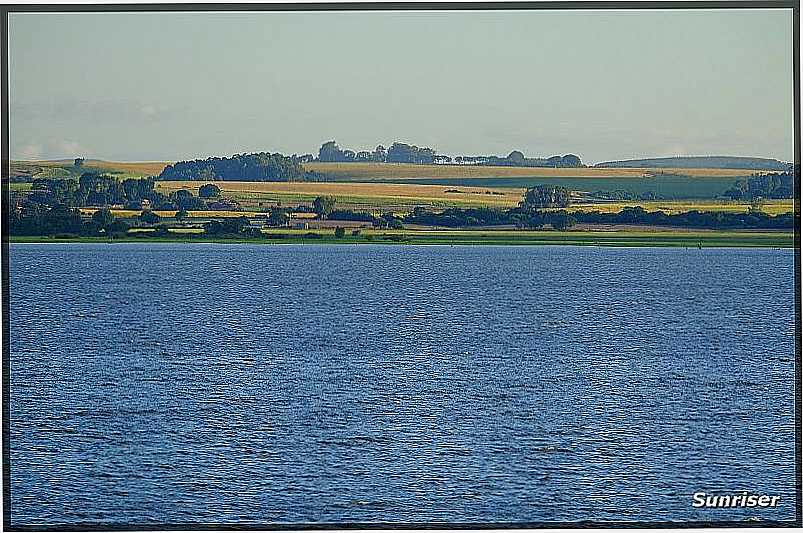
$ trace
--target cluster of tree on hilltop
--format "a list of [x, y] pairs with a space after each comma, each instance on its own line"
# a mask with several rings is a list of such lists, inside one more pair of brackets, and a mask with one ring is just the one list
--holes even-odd
[[381, 143], [372, 151], [356, 151], [349, 149], [342, 149], [333, 139], [326, 142], [320, 147], [317, 160], [321, 162], [378, 162], [424, 164], [447, 164], [499, 166], [544, 167], [579, 167], [583, 166], [579, 157], [573, 154], [569, 154], [562, 156], [558, 155], [547, 158], [526, 158], [522, 152], [515, 150], [505, 157], [493, 156], [457, 156], [453, 157], [437, 153], [435, 149], [398, 142], [394, 142], [387, 150]]
[[426, 164], [431, 164], [435, 161], [436, 153], [434, 149], [426, 147], [420, 147], [399, 142], [395, 142], [387, 149], [380, 144], [372, 151], [355, 151], [348, 149], [341, 149], [334, 140], [323, 143], [319, 150], [318, 160], [322, 162], [380, 162]]
[[782, 173], [758, 174], [737, 181], [732, 188], [727, 190], [723, 195], [734, 200], [751, 200], [759, 198], [772, 199], [777, 199], [792, 198], [794, 194], [793, 184], [794, 176], [792, 172], [786, 172]]
[[318, 161], [325, 162], [386, 162], [387, 158], [387, 151], [385, 147], [380, 144], [372, 151], [362, 151], [356, 152], [349, 149], [341, 149], [334, 140], [323, 143], [319, 150], [318, 157]]
[[556, 155], [546, 158], [528, 158], [520, 151], [514, 150], [505, 157], [501, 157], [493, 155], [489, 156], [456, 156], [453, 161], [458, 164], [476, 164], [484, 166], [504, 166], [527, 167], [568, 168], [578, 168], [583, 166], [581, 159], [574, 154]]
[[160, 180], [184, 181], [182, 180], [201, 181], [304, 181], [313, 179], [315, 175], [304, 170], [298, 158], [288, 157], [279, 153], [260, 152], [248, 154], [238, 154], [231, 157], [215, 157], [190, 161], [182, 161], [166, 166], [157, 178]]

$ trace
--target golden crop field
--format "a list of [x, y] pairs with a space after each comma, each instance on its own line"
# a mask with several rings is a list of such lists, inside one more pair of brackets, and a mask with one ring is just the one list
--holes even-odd
[[169, 163], [165, 162], [113, 162], [94, 160], [86, 160], [83, 166], [87, 168], [119, 172], [127, 175], [158, 176], [161, 172]]
[[[260, 194], [271, 194], [290, 203], [294, 200], [307, 203], [319, 195], [334, 195], [340, 203], [352, 207], [373, 208], [395, 204], [446, 207], [450, 205], [508, 207], [516, 206], [523, 198], [524, 188], [493, 188], [462, 186], [342, 182], [326, 183], [304, 182], [216, 182], [223, 194], [240, 200], [247, 199], [251, 195], [261, 199]], [[701, 211], [744, 212], [750, 210], [750, 203], [719, 200], [670, 200], [648, 201], [635, 200], [631, 201], [574, 203], [568, 210], [596, 210], [602, 212], [617, 212], [626, 207], [640, 206], [648, 211], [661, 211], [671, 214], [695, 210]], [[793, 199], [767, 200], [761, 203], [761, 209], [765, 212], [774, 215], [793, 211]], [[158, 189], [168, 192], [184, 188], [196, 191], [200, 182], [188, 181], [165, 181], [156, 183]]]
[[[121, 174], [127, 177], [135, 177], [158, 176], [169, 162], [148, 161], [134, 162], [119, 162], [90, 159], [86, 159], [81, 168], [116, 173]], [[30, 167], [55, 168], [72, 167], [74, 160], [47, 160], [45, 161], [15, 161], [13, 164], [21, 168]]]
[[[221, 181], [215, 183], [221, 190], [223, 195], [232, 197], [239, 200], [255, 194], [257, 198], [271, 195], [277, 199], [294, 200], [311, 200], [318, 196], [328, 195], [336, 197], [339, 202], [346, 204], [387, 205], [395, 203], [416, 205], [421, 204], [446, 204], [508, 207], [517, 205], [524, 193], [524, 189], [514, 188], [488, 188], [484, 187], [402, 184], [341, 182], [245, 182]], [[157, 190], [168, 192], [185, 188], [195, 192], [202, 183], [195, 181], [161, 181], [157, 183]]]

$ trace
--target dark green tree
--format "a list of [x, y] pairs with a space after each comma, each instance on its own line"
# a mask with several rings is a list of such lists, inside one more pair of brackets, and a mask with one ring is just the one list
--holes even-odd
[[556, 208], [554, 207], [564, 208], [569, 206], [571, 199], [569, 189], [564, 187], [548, 185], [538, 185], [527, 190], [523, 200], [519, 206], [525, 209]]
[[525, 159], [524, 154], [520, 151], [514, 150], [507, 156], [507, 160], [516, 165], [520, 165], [524, 163]]
[[286, 209], [276, 207], [270, 210], [270, 214], [267, 220], [268, 224], [272, 226], [282, 226], [286, 225], [289, 219], [289, 215]]
[[98, 210], [93, 213], [92, 218], [93, 222], [97, 224], [99, 228], [103, 229], [107, 229], [114, 222], [115, 218], [109, 209], [104, 208]]
[[229, 157], [213, 157], [202, 160], [182, 161], [166, 166], [159, 176], [158, 180], [229, 181], [304, 181], [308, 175], [298, 160], [279, 153], [260, 152], [262, 153], [240, 154]]
[[185, 189], [181, 189], [170, 194], [170, 200], [176, 205], [179, 210], [183, 209], [186, 210], [204, 210], [207, 206], [203, 199], [193, 196], [192, 191]]
[[198, 195], [201, 198], [208, 198], [219, 197], [221, 193], [221, 189], [217, 185], [213, 184], [205, 184], [199, 188]]
[[225, 218], [221, 220], [213, 220], [203, 225], [205, 233], [212, 235], [234, 235], [241, 234], [248, 225], [249, 223], [248, 217], [229, 218]]
[[335, 230], [334, 234], [336, 238], [343, 238], [345, 235], [345, 228], [338, 226]]
[[564, 212], [556, 212], [558, 213], [553, 213], [548, 216], [548, 220], [554, 229], [559, 231], [563, 231], [573, 226], [577, 221], [570, 215]]
[[155, 224], [159, 222], [161, 218], [150, 210], [144, 210], [139, 216], [139, 220], [148, 224]]
[[325, 218], [334, 211], [336, 203], [336, 198], [332, 196], [319, 196], [314, 200], [313, 205], [314, 212], [318, 214], [319, 218]]
[[573, 154], [568, 154], [561, 157], [560, 167], [567, 167], [572, 168], [581, 167], [582, 165], [581, 159], [577, 156]]
[[409, 145], [404, 143], [394, 142], [387, 151], [386, 159], [388, 162], [426, 164], [431, 164], [436, 154], [435, 150], [427, 147], [420, 148], [414, 145]]
[[320, 147], [318, 159], [323, 162], [339, 162], [344, 160], [344, 156], [342, 151], [334, 140], [326, 142]]

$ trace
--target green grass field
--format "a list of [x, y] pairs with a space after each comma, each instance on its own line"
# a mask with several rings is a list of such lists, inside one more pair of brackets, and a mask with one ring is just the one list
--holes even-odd
[[789, 248], [793, 246], [793, 236], [792, 232], [708, 231], [535, 231], [472, 231], [452, 230], [430, 231], [400, 230], [371, 230], [362, 232], [357, 236], [335, 237], [333, 231], [316, 230], [317, 237], [312, 237], [311, 232], [287, 230], [268, 231], [264, 238], [216, 238], [184, 232], [175, 232], [165, 237], [148, 237], [131, 234], [125, 238], [112, 240], [100, 237], [57, 238], [53, 237], [11, 237], [11, 243], [84, 242], [108, 243], [113, 242], [206, 242], [284, 244], [405, 244], [428, 245], [562, 245], [636, 247], [683, 247], [693, 249], [699, 247], [762, 247]]
[[494, 166], [456, 165], [427, 165], [396, 163], [343, 163], [313, 162], [303, 164], [305, 169], [325, 174], [332, 177], [365, 181], [374, 179], [404, 181], [423, 177], [465, 179], [495, 177], [505, 178], [524, 177], [556, 178], [575, 177], [590, 178], [623, 177], [632, 178], [654, 176], [665, 174], [681, 174], [701, 178], [741, 176], [752, 172], [739, 169], [699, 168], [678, 169], [674, 168], [653, 169], [649, 168], [595, 168], [589, 167], [567, 168]]
[[[224, 195], [239, 202], [246, 211], [263, 211], [274, 205], [289, 207], [300, 205], [310, 205], [318, 195], [331, 195], [337, 199], [338, 208], [371, 211], [392, 211], [398, 213], [406, 213], [418, 206], [430, 208], [467, 207], [491, 207], [506, 208], [515, 207], [523, 197], [524, 189], [459, 186], [455, 187], [430, 185], [369, 183], [256, 182], [217, 182]], [[749, 203], [709, 199], [692, 200], [665, 200], [657, 201], [575, 202], [568, 210], [595, 210], [603, 212], [617, 212], [626, 207], [640, 206], [649, 211], [661, 211], [671, 214], [694, 210], [702, 211], [747, 212], [751, 207]], [[793, 211], [793, 200], [769, 200], [762, 202], [761, 207], [767, 214], [775, 215]], [[166, 193], [185, 188], [197, 193], [198, 182], [177, 182], [165, 181], [157, 183], [157, 189]]]
[[[582, 177], [523, 177], [501, 178], [496, 177], [482, 178], [419, 178], [405, 180], [405, 183], [413, 185], [438, 185], [451, 187], [471, 186], [493, 188], [518, 188], [522, 189], [539, 185], [550, 185], [566, 187], [574, 191], [589, 193], [600, 191], [625, 191], [637, 195], [652, 193], [662, 198], [670, 200], [695, 199], [715, 199], [731, 187], [738, 178], [722, 177], [698, 178], [690, 176], [665, 174], [660, 176], [647, 178], [607, 177], [594, 178]], [[372, 180], [372, 183], [393, 183], [393, 180]]]
[[576, 191], [588, 192], [622, 190], [637, 194], [653, 193], [665, 199], [712, 199], [722, 194], [740, 178], [750, 175], [751, 171], [728, 169], [668, 169], [538, 168], [428, 165], [360, 163], [309, 163], [304, 167], [323, 174], [331, 181], [383, 183], [400, 183], [421, 185], [468, 186], [495, 188], [526, 188], [541, 184], [563, 186]]

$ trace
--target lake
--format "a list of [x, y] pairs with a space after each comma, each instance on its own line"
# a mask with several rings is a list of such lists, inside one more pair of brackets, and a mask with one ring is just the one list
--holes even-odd
[[[458, 522], [794, 520], [794, 250], [466, 246], [137, 244], [10, 245], [11, 525], [70, 524]], [[700, 509], [691, 507], [693, 492], [780, 495], [777, 508]]]

